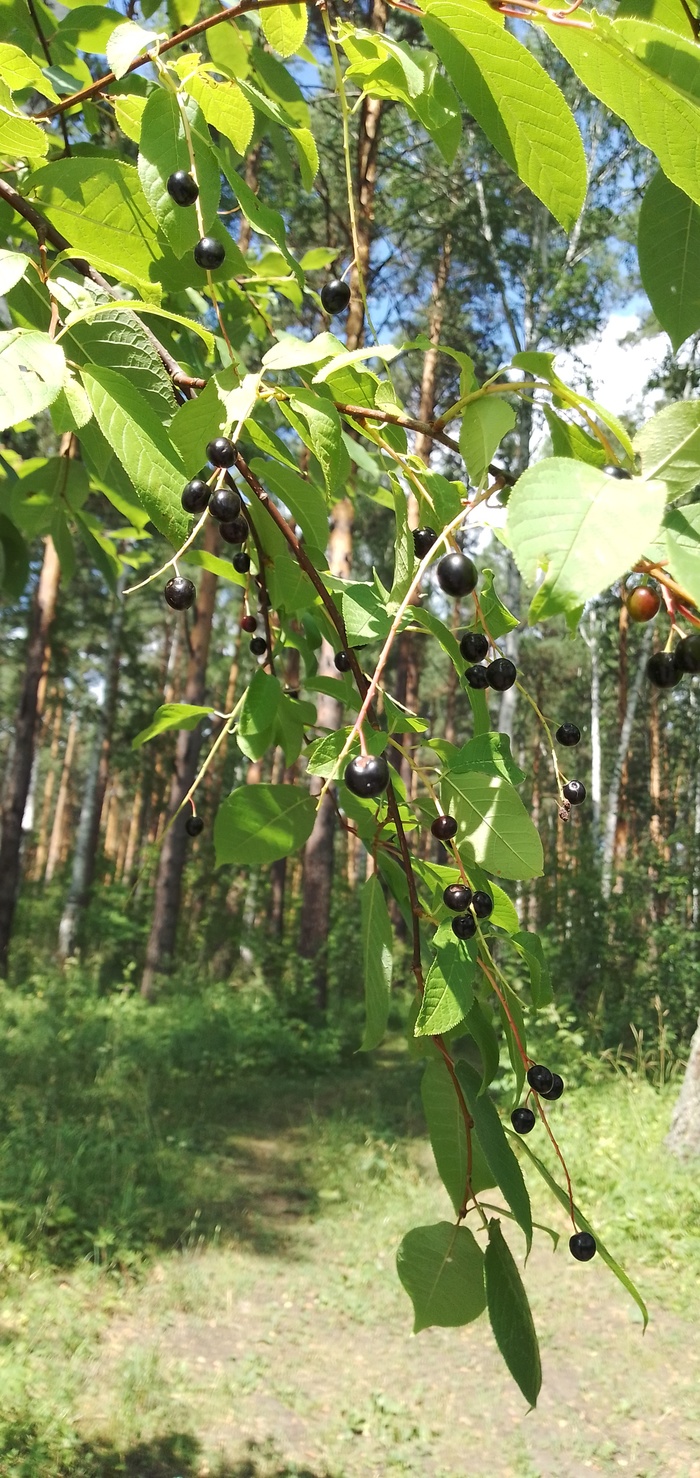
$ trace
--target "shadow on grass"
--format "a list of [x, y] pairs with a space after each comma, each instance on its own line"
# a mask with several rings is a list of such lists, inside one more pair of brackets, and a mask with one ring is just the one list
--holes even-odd
[[201, 1445], [192, 1435], [175, 1433], [138, 1443], [125, 1451], [119, 1451], [110, 1444], [98, 1442], [76, 1444], [65, 1457], [51, 1456], [40, 1438], [22, 1424], [18, 1429], [6, 1428], [0, 1454], [0, 1478], [21, 1473], [22, 1478], [199, 1478], [205, 1473], [211, 1478], [335, 1478], [326, 1468], [313, 1469], [284, 1461], [274, 1444], [247, 1443], [247, 1455], [238, 1460], [204, 1464]]

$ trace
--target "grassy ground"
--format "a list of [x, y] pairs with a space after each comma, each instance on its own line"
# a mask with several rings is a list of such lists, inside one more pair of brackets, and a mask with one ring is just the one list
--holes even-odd
[[[0, 1478], [341, 1478], [408, 1473], [433, 1478], [535, 1478], [621, 1472], [648, 1478], [699, 1478], [700, 1438], [696, 1416], [700, 1353], [700, 1189], [695, 1172], [672, 1165], [661, 1149], [673, 1096], [638, 1082], [598, 1077], [556, 1106], [557, 1129], [575, 1178], [578, 1199], [641, 1286], [652, 1311], [646, 1336], [635, 1307], [599, 1261], [582, 1267], [541, 1235], [526, 1272], [543, 1354], [544, 1389], [537, 1411], [529, 1414], [498, 1358], [487, 1324], [411, 1336], [410, 1309], [394, 1273], [395, 1248], [408, 1226], [449, 1214], [421, 1132], [416, 1070], [397, 1046], [371, 1063], [345, 1061], [330, 1038], [317, 1051], [289, 1042], [284, 1071], [269, 1021], [251, 1046], [250, 1023], [223, 1001], [144, 1012], [136, 1007], [49, 996], [1, 1004], [0, 1060], [6, 1116], [0, 1162], [0, 1209], [5, 1225], [0, 1311]], [[564, 1231], [564, 1219], [530, 1177], [537, 1216]]]

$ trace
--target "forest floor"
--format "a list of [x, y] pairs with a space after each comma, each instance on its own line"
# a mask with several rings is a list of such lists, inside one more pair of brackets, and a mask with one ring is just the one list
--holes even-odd
[[[662, 1147], [675, 1090], [658, 1093], [645, 1082], [608, 1077], [571, 1091], [557, 1107], [557, 1129], [575, 1178], [578, 1199], [640, 1287], [651, 1309], [646, 1335], [638, 1309], [600, 1261], [582, 1266], [540, 1233], [525, 1274], [542, 1348], [544, 1379], [538, 1410], [530, 1413], [502, 1364], [485, 1319], [465, 1330], [430, 1330], [412, 1337], [410, 1307], [397, 1279], [393, 1258], [408, 1227], [450, 1215], [417, 1114], [415, 1068], [391, 1050], [374, 1063], [307, 1080], [237, 1084], [235, 1114], [225, 1115], [222, 1090], [186, 1136], [182, 1120], [194, 1118], [185, 1091], [173, 1144], [195, 1213], [179, 1241], [108, 1270], [80, 1257], [22, 1257], [15, 1240], [0, 1258], [0, 1478], [200, 1478], [373, 1478], [392, 1473], [437, 1478], [546, 1478], [623, 1472], [641, 1478], [700, 1478], [700, 1189], [697, 1173], [671, 1164]], [[536, 1217], [566, 1233], [564, 1217], [529, 1175]], [[510, 1243], [522, 1264], [522, 1246], [514, 1235]]]

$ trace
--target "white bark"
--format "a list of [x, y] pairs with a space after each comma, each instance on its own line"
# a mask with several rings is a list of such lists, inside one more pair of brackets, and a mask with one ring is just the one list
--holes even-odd
[[601, 893], [604, 900], [609, 900], [612, 887], [612, 873], [620, 795], [621, 778], [628, 751], [639, 699], [645, 679], [645, 671], [653, 640], [653, 623], [648, 623], [640, 649], [637, 668], [625, 715], [610, 783], [602, 845]]

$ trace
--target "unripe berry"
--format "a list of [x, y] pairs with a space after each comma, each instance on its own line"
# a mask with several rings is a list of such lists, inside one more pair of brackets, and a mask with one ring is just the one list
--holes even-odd
[[447, 815], [440, 815], [431, 823], [431, 833], [437, 839], [444, 842], [451, 840], [457, 835], [458, 825], [454, 817]]
[[472, 891], [468, 886], [461, 884], [455, 884], [447, 886], [443, 893], [443, 902], [452, 911], [461, 913], [468, 909], [472, 899]]
[[246, 614], [241, 619], [241, 627], [244, 632], [249, 633], [254, 633], [257, 628], [257, 621], [254, 615], [250, 614]]
[[659, 593], [650, 586], [640, 585], [631, 590], [626, 596], [625, 601], [631, 620], [638, 624], [643, 624], [653, 619], [660, 609], [661, 601]]
[[386, 789], [389, 782], [389, 768], [385, 756], [360, 756], [350, 762], [346, 768], [344, 775], [345, 784], [353, 794], [366, 798], [376, 798]]
[[535, 1127], [536, 1119], [534, 1112], [528, 1107], [523, 1105], [515, 1109], [511, 1114], [511, 1122], [515, 1130], [520, 1134], [527, 1134]]

